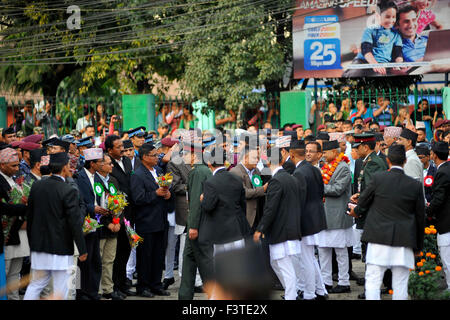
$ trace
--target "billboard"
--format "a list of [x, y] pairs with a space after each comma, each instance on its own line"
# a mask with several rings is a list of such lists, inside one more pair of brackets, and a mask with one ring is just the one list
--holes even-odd
[[450, 11], [450, 0], [297, 0], [293, 18], [293, 42], [294, 78], [319, 78], [387, 76], [450, 72]]

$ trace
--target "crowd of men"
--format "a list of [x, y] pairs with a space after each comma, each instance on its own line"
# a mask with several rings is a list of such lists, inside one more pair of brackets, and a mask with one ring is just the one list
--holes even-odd
[[[438, 244], [448, 287], [450, 290], [450, 208], [449, 121], [439, 122], [440, 137], [428, 143], [415, 127], [388, 126], [380, 129], [357, 119], [353, 123], [343, 122], [340, 130], [321, 131], [316, 135], [301, 125], [286, 126], [281, 130], [237, 130], [233, 132], [190, 130], [175, 130], [161, 140], [147, 133], [145, 127], [131, 129], [122, 137], [109, 134], [99, 146], [92, 137], [76, 139], [73, 135], [53, 136], [45, 141], [40, 134], [33, 134], [18, 140], [11, 128], [3, 131], [0, 146], [0, 190], [2, 217], [2, 231], [0, 238], [0, 294], [4, 299], [19, 300], [24, 283], [28, 284], [23, 293], [26, 300], [45, 298], [92, 300], [106, 299], [119, 300], [135, 295], [147, 298], [170, 295], [167, 289], [175, 282], [174, 272], [177, 268], [181, 278], [178, 296], [180, 300], [194, 299], [194, 293], [203, 291], [203, 285], [215, 281], [219, 267], [215, 256], [256, 243], [263, 248], [267, 269], [272, 276], [272, 287], [284, 290], [283, 299], [324, 300], [330, 294], [350, 292], [350, 280], [366, 287], [361, 299], [380, 299], [380, 294], [393, 288], [393, 299], [408, 299], [408, 277], [415, 264], [415, 256], [423, 248], [423, 227], [432, 221], [438, 232]], [[105, 206], [103, 193], [112, 186], [126, 196], [129, 203], [118, 221]], [[9, 201], [9, 192], [22, 178], [33, 185], [26, 203], [14, 204]], [[127, 221], [144, 240], [135, 248], [131, 247], [126, 228]], [[82, 226], [86, 218], [97, 219], [103, 226], [96, 231], [84, 235]], [[358, 276], [352, 270], [352, 259], [359, 258], [366, 264], [365, 276]], [[158, 177], [167, 173], [174, 175], [170, 188], [158, 185]], [[210, 299], [219, 298], [217, 291], [211, 290]], [[138, 279], [133, 290], [133, 277]]]

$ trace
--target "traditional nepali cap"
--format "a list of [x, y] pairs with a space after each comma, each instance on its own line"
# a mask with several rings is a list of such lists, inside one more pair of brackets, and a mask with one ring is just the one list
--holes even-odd
[[435, 152], [444, 153], [444, 154], [449, 152], [449, 146], [447, 142], [441, 141], [439, 141], [432, 144], [432, 151]]
[[365, 133], [363, 134], [355, 134], [354, 136], [355, 142], [352, 144], [356, 145], [351, 147], [357, 147], [362, 144], [368, 142], [374, 141], [375, 143], [375, 135], [373, 134]]
[[92, 142], [91, 137], [86, 137], [81, 139], [76, 142], [75, 142], [77, 146], [78, 147], [85, 146], [89, 148], [93, 147], [93, 143]]
[[329, 133], [329, 137], [330, 141], [334, 141], [335, 140], [339, 143], [347, 141], [345, 139], [345, 134], [342, 132], [332, 132], [334, 133]]
[[41, 158], [41, 166], [48, 166], [48, 165], [50, 161], [50, 156], [48, 155], [42, 155]]
[[71, 143], [75, 143], [76, 140], [74, 136], [70, 134], [67, 134], [61, 137], [62, 142], [63, 141], [65, 141]]
[[179, 142], [178, 140], [173, 139], [170, 137], [166, 137], [161, 140], [161, 144], [165, 146], [171, 147]]
[[316, 140], [330, 141], [330, 137], [329, 133], [325, 132], [319, 132], [317, 135]]
[[323, 123], [321, 126], [320, 124], [317, 128], [317, 130], [326, 129], [326, 127]]
[[402, 133], [402, 128], [400, 127], [393, 126], [389, 126], [384, 128], [384, 137], [392, 138], [396, 138], [400, 137], [401, 131]]
[[65, 152], [61, 152], [59, 153], [51, 154], [49, 164], [54, 165], [66, 165], [69, 161], [69, 157], [67, 153]]
[[306, 145], [304, 141], [305, 140], [292, 139], [289, 148], [292, 149], [306, 149]]
[[96, 160], [104, 158], [103, 157], [103, 150], [100, 148], [89, 148], [85, 150], [84, 151], [84, 156], [86, 161], [92, 160]]
[[73, 137], [80, 136], [81, 136], [81, 134], [78, 130], [74, 129], [70, 131], [70, 135], [75, 136]]
[[399, 136], [409, 140], [410, 140], [414, 142], [417, 141], [418, 134], [406, 128], [404, 128]]
[[324, 141], [323, 144], [322, 148], [324, 152], [325, 151], [330, 150], [337, 149], [339, 148], [339, 144], [337, 140], [332, 140], [330, 141]]
[[19, 159], [18, 152], [15, 150], [11, 148], [6, 148], [0, 151], [0, 163], [8, 163], [12, 162], [19, 161]]
[[62, 140], [56, 137], [55, 137], [48, 139], [43, 142], [42, 145], [47, 147], [48, 146], [59, 146], [63, 147], [66, 151], [68, 151], [70, 146], [70, 143]]
[[129, 140], [125, 140], [124, 139], [123, 144], [124, 149], [133, 148], [133, 144], [131, 140], [127, 139]]
[[430, 155], [430, 151], [428, 147], [424, 145], [416, 145], [415, 151], [417, 155], [423, 155], [428, 156]]
[[39, 162], [40, 162], [43, 155], [43, 149], [39, 148], [40, 149], [34, 149], [30, 151], [30, 162], [34, 163]]
[[41, 147], [40, 144], [30, 142], [26, 142], [20, 141], [19, 147], [23, 150], [32, 151], [30, 150], [39, 149]]
[[25, 142], [40, 143], [42, 141], [43, 135], [37, 134], [32, 134], [34, 135], [30, 135], [24, 138], [22, 141]]
[[303, 128], [303, 125], [301, 124], [296, 124], [292, 126], [293, 131], [294, 130], [298, 128]]
[[129, 138], [133, 137], [134, 136], [141, 137], [145, 136], [146, 132], [146, 128], [143, 126], [133, 129], [127, 131]]

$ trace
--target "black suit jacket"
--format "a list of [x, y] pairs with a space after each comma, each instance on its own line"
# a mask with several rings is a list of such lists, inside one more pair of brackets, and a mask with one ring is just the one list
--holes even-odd
[[390, 167], [389, 166], [386, 159], [387, 159], [387, 157], [383, 152], [379, 152], [381, 153], [377, 154], [380, 159], [385, 163], [386, 168]]
[[[432, 176], [434, 179], [435, 177], [437, 172], [437, 168], [435, 164], [432, 162], [430, 162], [430, 166], [427, 172], [426, 176]], [[426, 187], [428, 186], [424, 186], [425, 193], [425, 197], [427, 201], [427, 202], [431, 202], [432, 196], [432, 187], [434, 186]]]
[[81, 198], [84, 202], [86, 209], [86, 213], [85, 211], [86, 216], [89, 214], [91, 218], [95, 218], [95, 195], [93, 189], [93, 188], [87, 175], [84, 169], [83, 169], [79, 171], [75, 180], [77, 183]]
[[49, 178], [35, 182], [32, 186], [28, 200], [27, 223], [27, 232], [31, 251], [42, 252], [59, 255], [73, 255], [74, 251], [74, 240], [81, 255], [87, 252], [86, 246], [82, 230], [78, 201], [78, 196], [73, 187], [66, 183], [60, 177], [52, 176]]
[[360, 195], [355, 212], [358, 215], [362, 214], [366, 216], [364, 228], [361, 241], [386, 245], [391, 246], [399, 246], [412, 248], [415, 252], [421, 250], [423, 247], [425, 216], [425, 208], [422, 184], [410, 177], [404, 174], [403, 170], [394, 168], [389, 171], [379, 172], [375, 173], [371, 181]]
[[[113, 157], [111, 157], [113, 168], [112, 173], [109, 175], [116, 179], [119, 185], [117, 187], [121, 192], [125, 193], [128, 197], [129, 205], [125, 209], [123, 214], [126, 219], [130, 221], [131, 224], [134, 224], [134, 207], [133, 198], [131, 195], [131, 176], [133, 172], [131, 161], [129, 158], [124, 156], [122, 160], [125, 170], [125, 172]], [[135, 166], [134, 172], [136, 172], [138, 166]]]
[[[174, 211], [174, 196], [172, 192], [170, 200], [166, 200], [156, 194], [156, 191], [159, 187], [149, 170], [143, 165], [142, 165], [137, 168], [135, 172], [131, 177], [131, 197], [134, 203], [136, 232], [139, 234], [149, 233], [163, 231], [168, 225], [167, 216], [168, 212]], [[158, 175], [163, 174], [158, 168], [154, 167]]]
[[[5, 245], [19, 245], [20, 243], [19, 231], [22, 226], [24, 222], [23, 218], [26, 214], [26, 207], [20, 204], [16, 205], [12, 204], [7, 206], [11, 212], [9, 213], [1, 211], [3, 215], [4, 214], [12, 216], [16, 216], [16, 217], [10, 229], [9, 236], [8, 240]], [[8, 193], [11, 189], [10, 185], [2, 175], [0, 175], [0, 202], [3, 198], [7, 203], [10, 199]], [[4, 240], [3, 235], [3, 231], [2, 233], [2, 245]], [[3, 245], [2, 247], [2, 253], [3, 251]]]
[[264, 214], [256, 229], [257, 230], [267, 235], [269, 244], [274, 244], [284, 242], [290, 240], [301, 240], [301, 213], [298, 209], [301, 205], [299, 195], [298, 181], [285, 170], [281, 168], [269, 182], [266, 195], [266, 200], [264, 208]]
[[295, 168], [296, 168], [294, 163], [293, 163], [291, 159], [288, 159], [288, 160], [284, 162], [282, 166], [284, 170], [286, 170], [289, 174], [293, 174], [294, 170], [295, 172]]
[[207, 242], [215, 244], [222, 244], [238, 240], [247, 237], [250, 233], [250, 227], [246, 217], [246, 208], [245, 191], [243, 187], [242, 180], [238, 177], [224, 169], [221, 169], [203, 183], [203, 192], [204, 198], [201, 204], [202, 212], [199, 229], [199, 242]]
[[428, 216], [436, 218], [436, 228], [439, 233], [442, 234], [450, 232], [450, 162], [446, 162], [441, 165], [437, 171], [432, 188], [433, 195], [430, 204], [427, 208], [427, 214]]
[[300, 188], [300, 192], [301, 202], [304, 203], [301, 212], [301, 217], [302, 236], [307, 236], [315, 234], [327, 228], [326, 219], [323, 201], [324, 193], [324, 189], [323, 180], [319, 169], [313, 166], [304, 159], [295, 170], [293, 175], [298, 179], [298, 184]]
[[352, 194], [354, 194], [358, 192], [358, 178], [360, 174], [362, 168], [363, 162], [363, 160], [359, 158], [355, 160], [354, 176], [353, 181], [352, 190]]

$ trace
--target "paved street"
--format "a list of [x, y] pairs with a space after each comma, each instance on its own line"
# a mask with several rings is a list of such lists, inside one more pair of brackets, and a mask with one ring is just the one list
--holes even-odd
[[[364, 291], [364, 286], [357, 285], [355, 281], [350, 281], [351, 285], [351, 292], [343, 294], [330, 294], [329, 297], [330, 300], [358, 300], [357, 296]], [[180, 283], [178, 275], [178, 271], [175, 272], [175, 284], [169, 287], [168, 291], [172, 294], [168, 297], [155, 296], [154, 298], [128, 297], [127, 300], [178, 300], [178, 290]], [[354, 272], [359, 276], [364, 276], [364, 264], [359, 260], [353, 260], [352, 263]], [[281, 300], [281, 296], [283, 293], [283, 291], [273, 291], [272, 296], [272, 300]], [[195, 294], [195, 300], [206, 300], [206, 294]], [[382, 300], [391, 300], [391, 295], [382, 295]], [[337, 285], [337, 282], [334, 282], [334, 285]]]

